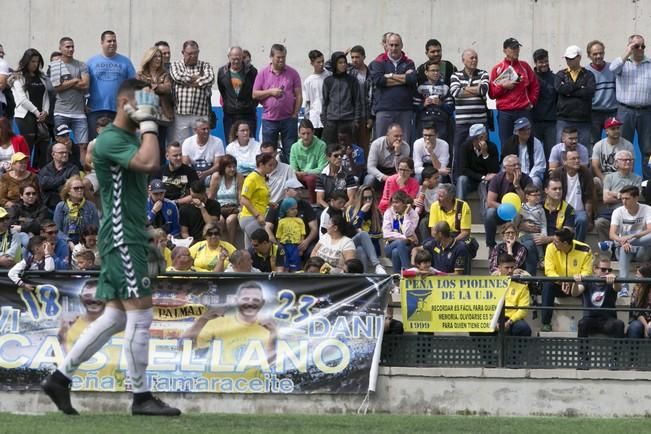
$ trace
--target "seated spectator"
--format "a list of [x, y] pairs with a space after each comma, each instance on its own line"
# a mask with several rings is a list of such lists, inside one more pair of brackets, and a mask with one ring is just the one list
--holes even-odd
[[163, 164], [160, 171], [153, 176], [154, 179], [161, 179], [165, 187], [165, 198], [174, 202], [178, 207], [191, 202], [190, 185], [195, 181], [199, 179], [196, 170], [189, 165], [183, 163], [182, 150], [181, 145], [175, 141], [167, 145], [165, 155], [167, 162]]
[[347, 223], [341, 214], [334, 214], [330, 220], [327, 229], [327, 233], [320, 238], [310, 256], [316, 256], [321, 258], [331, 267], [336, 270], [342, 270], [346, 261], [355, 257], [355, 246], [353, 240], [343, 234], [348, 233]]
[[[261, 271], [256, 268], [252, 266], [252, 260], [251, 256], [247, 250], [236, 250], [231, 254], [229, 259], [230, 263], [224, 272], [247, 273], [260, 273]], [[221, 264], [223, 267], [223, 262], [218, 262], [218, 268]], [[223, 270], [215, 270], [219, 272]]]
[[[477, 190], [482, 204], [486, 202], [486, 194], [488, 183], [500, 170], [497, 146], [488, 140], [488, 135], [485, 126], [481, 124], [475, 124], [470, 127], [468, 140], [460, 146], [459, 152], [460, 168], [461, 173], [457, 180], [457, 197], [465, 201], [468, 193]], [[482, 206], [482, 217], [485, 218], [485, 212]]]
[[73, 176], [79, 174], [79, 168], [69, 161], [69, 154], [64, 144], [57, 143], [52, 146], [52, 161], [40, 169], [38, 176], [40, 189], [42, 196], [43, 202], [50, 210], [54, 210], [60, 199], [60, 190], [68, 179]]
[[422, 131], [422, 125], [425, 123], [433, 123], [443, 140], [449, 143], [448, 125], [455, 109], [455, 101], [450, 92], [450, 88], [441, 75], [440, 68], [441, 68], [440, 61], [428, 60], [424, 65], [424, 75], [425, 80], [419, 80], [419, 83], [414, 100], [416, 116], [416, 131]]
[[277, 204], [284, 198], [286, 185], [293, 180], [299, 182], [293, 169], [290, 165], [277, 160], [278, 151], [276, 149], [276, 144], [269, 142], [263, 142], [260, 146], [260, 150], [261, 154], [266, 154], [271, 156], [272, 170], [267, 176], [267, 184], [270, 194], [270, 203]]
[[32, 186], [28, 185], [20, 188], [20, 199], [15, 203], [13, 207], [8, 210], [10, 222], [11, 226], [20, 226], [17, 230], [24, 233], [34, 235], [40, 235], [40, 223], [47, 219], [51, 219], [52, 215], [45, 205], [43, 205], [39, 197], [38, 189]]
[[354, 228], [354, 236], [351, 237], [355, 244], [357, 252], [357, 256], [367, 268], [374, 267], [375, 274], [386, 274], [386, 271], [379, 261], [380, 248], [379, 241], [382, 237], [382, 217], [377, 207], [377, 200], [371, 187], [362, 185], [356, 194], [352, 205], [348, 206], [344, 209], [344, 216], [346, 220]]
[[[548, 233], [547, 222], [547, 218], [543, 204], [541, 203], [542, 197], [542, 193], [539, 187], [532, 183], [525, 188], [525, 201], [523, 201], [517, 220], [518, 222], [522, 222], [537, 230], [535, 233], [543, 237], [547, 237]], [[535, 248], [537, 252], [538, 258], [544, 258], [545, 251], [543, 246], [536, 244], [533, 240], [533, 235], [530, 233], [525, 233], [521, 239], [530, 239], [533, 243], [526, 249]], [[523, 264], [518, 264], [518, 268], [523, 268]]]
[[69, 161], [77, 167], [80, 171], [84, 169], [80, 159], [80, 148], [78, 144], [74, 142], [70, 136], [72, 130], [65, 124], [61, 124], [55, 128], [55, 142], [59, 144], [63, 144], [66, 148], [67, 152], [69, 156]]
[[[530, 293], [528, 284], [511, 280], [505, 294], [504, 304], [505, 306], [505, 316], [503, 326], [506, 334], [510, 336], [522, 336], [529, 337], [532, 333], [531, 328], [525, 320], [529, 312], [526, 308], [530, 305]], [[493, 275], [502, 276], [527, 276], [530, 274], [516, 266], [516, 260], [511, 254], [505, 253], [501, 253], [497, 258], [498, 269], [490, 273]]]
[[[651, 206], [639, 203], [639, 189], [635, 186], [625, 186], [619, 193], [622, 205], [613, 212], [610, 227], [610, 238], [618, 248], [620, 278], [628, 278], [629, 270], [631, 261], [645, 262], [651, 259], [651, 217]], [[628, 296], [628, 284], [624, 282], [620, 296], [624, 297]]]
[[[55, 222], [51, 220], [45, 220], [41, 222], [40, 232], [40, 236], [44, 238], [49, 244], [53, 246], [53, 256], [56, 270], [66, 270], [70, 268], [70, 249], [66, 237], [61, 234], [60, 233]], [[2, 236], [1, 231], [0, 232], [0, 236]]]
[[394, 123], [389, 125], [385, 136], [379, 137], [372, 142], [370, 146], [367, 165], [367, 175], [365, 176], [363, 184], [369, 186], [374, 187], [377, 191], [381, 190], [384, 183], [389, 176], [397, 173], [398, 163], [402, 158], [409, 157], [410, 153], [410, 147], [408, 143], [403, 140], [403, 130], [399, 123]]
[[339, 191], [335, 191], [332, 195], [328, 207], [324, 209], [320, 216], [319, 231], [319, 239], [328, 232], [327, 230], [331, 217], [335, 214], [339, 214], [343, 215], [343, 211], [345, 208], [347, 199], [347, 195], [343, 192]]
[[[285, 198], [290, 197], [296, 199], [298, 208], [298, 215], [303, 221], [307, 235], [299, 247], [299, 250], [304, 260], [310, 257], [311, 252], [319, 237], [319, 224], [317, 219], [317, 215], [308, 201], [301, 198], [301, 193], [305, 188], [295, 177], [287, 182], [284, 194]], [[265, 228], [270, 240], [274, 244], [278, 244], [275, 234], [279, 218], [278, 207], [271, 207], [268, 212], [266, 218]]]
[[81, 253], [88, 251], [93, 252], [93, 265], [100, 266], [101, 262], [97, 245], [97, 241], [99, 229], [97, 225], [90, 224], [85, 226], [81, 232], [79, 242], [72, 247], [71, 252], [71, 265], [73, 270], [81, 269], [78, 264], [78, 258]]
[[530, 121], [525, 117], [515, 120], [513, 134], [502, 147], [501, 157], [502, 161], [509, 155], [514, 155], [518, 156], [521, 163], [521, 171], [529, 176], [537, 187], [542, 187], [544, 178], [546, 175], [546, 158], [543, 143], [532, 134], [532, 129]]
[[412, 206], [413, 199], [403, 191], [399, 190], [394, 193], [391, 198], [391, 207], [384, 212], [383, 221], [383, 236], [388, 244], [385, 247], [385, 255], [392, 260], [393, 273], [400, 273], [402, 269], [410, 267], [410, 253], [412, 248], [418, 246], [419, 242], [416, 232], [418, 225], [418, 215]]
[[[611, 261], [606, 258], [596, 258], [594, 262], [594, 277], [604, 278], [604, 282], [582, 282], [582, 274], [575, 277], [576, 284], [572, 286], [571, 296], [576, 297], [582, 296], [583, 307], [591, 308], [615, 309], [620, 284], [615, 283], [615, 276], [612, 272]], [[617, 318], [617, 312], [604, 310], [584, 311], [583, 317], [578, 322], [578, 338], [586, 338], [593, 334], [601, 333], [613, 338], [624, 338], [625, 323]]]
[[455, 187], [451, 184], [444, 183], [438, 185], [437, 190], [438, 200], [432, 204], [430, 208], [429, 225], [432, 237], [435, 237], [435, 227], [436, 223], [443, 221], [447, 222], [453, 237], [459, 241], [463, 241], [470, 237], [471, 225], [472, 220], [470, 207], [468, 203], [455, 197]]
[[10, 209], [20, 199], [20, 188], [28, 186], [33, 186], [38, 192], [38, 180], [37, 175], [27, 170], [27, 166], [28, 160], [25, 154], [19, 152], [12, 155], [11, 160], [11, 168], [6, 172], [0, 176], [0, 205], [6, 209]]
[[159, 251], [160, 255], [165, 263], [165, 268], [172, 266], [171, 251], [170, 247], [174, 247], [171, 243], [166, 232], [160, 228], [151, 228], [150, 231], [152, 239], [150, 241], [155, 249]]
[[251, 246], [248, 250], [253, 262], [253, 266], [265, 273], [278, 272], [285, 272], [285, 251], [277, 244], [271, 243], [268, 233], [263, 229], [256, 229], [251, 236]]
[[424, 168], [431, 167], [437, 169], [441, 176], [448, 176], [450, 173], [450, 169], [448, 166], [450, 162], [449, 144], [445, 141], [439, 138], [435, 124], [427, 122], [423, 124], [422, 134], [422, 138], [420, 138], [413, 143], [413, 156], [415, 175], [421, 181]]
[[[573, 207], [563, 200], [561, 179], [556, 178], [548, 178], [545, 190], [545, 201], [543, 207], [546, 219], [544, 225], [539, 223], [528, 221], [523, 218], [520, 218], [519, 229], [522, 234], [520, 241], [527, 249], [526, 271], [532, 275], [536, 275], [539, 262], [544, 263], [545, 254], [539, 253], [538, 247], [545, 249], [547, 245], [553, 241], [553, 234], [558, 230], [564, 227], [571, 228], [575, 227], [575, 217]], [[547, 234], [543, 236], [543, 231]]]
[[[647, 338], [651, 336], [651, 297], [649, 292], [651, 288], [651, 283], [636, 283], [633, 290], [631, 304], [631, 308], [636, 308], [641, 310], [631, 312], [630, 317], [631, 319], [628, 325], [627, 337], [636, 339]], [[636, 273], [636, 278], [651, 278], [651, 264], [647, 264], [640, 267]]]
[[221, 231], [216, 223], [209, 223], [204, 226], [203, 234], [204, 240], [194, 244], [190, 248], [190, 252], [194, 261], [194, 265], [197, 271], [204, 272], [220, 272], [224, 270], [228, 262], [228, 258], [236, 249], [233, 245], [225, 241], [221, 240]]
[[[29, 146], [23, 136], [14, 134], [10, 120], [6, 117], [0, 117], [0, 173], [10, 170], [12, 163], [11, 159], [14, 154], [19, 153], [29, 156], [30, 154]], [[27, 168], [29, 171], [33, 171], [28, 159], [27, 164]]]
[[52, 256], [52, 247], [42, 236], [35, 236], [30, 239], [28, 244], [26, 257], [17, 262], [8, 272], [9, 279], [22, 289], [30, 292], [35, 290], [37, 284], [31, 284], [23, 280], [23, 275], [25, 271], [32, 270], [55, 271], [55, 265]]
[[385, 182], [383, 191], [378, 208], [382, 214], [389, 208], [394, 193], [398, 191], [403, 191], [413, 200], [418, 195], [419, 187], [418, 181], [413, 177], [414, 163], [412, 159], [407, 157], [399, 159], [398, 166], [398, 173], [387, 178]]
[[575, 227], [576, 239], [583, 242], [586, 238], [587, 232], [591, 230], [593, 226], [595, 199], [595, 192], [593, 178], [589, 169], [579, 163], [579, 153], [575, 151], [568, 151], [564, 165], [553, 172], [551, 176], [561, 180], [562, 188], [562, 196], [566, 202], [572, 206], [575, 212]]
[[96, 259], [96, 255], [90, 250], [84, 250], [79, 252], [76, 258], [77, 262], [74, 270], [84, 271], [93, 270], [99, 270], [99, 267], [95, 263]]
[[350, 274], [364, 274], [364, 265], [362, 261], [356, 258], [353, 258], [346, 261], [343, 269], [343, 273]]
[[415, 254], [413, 259], [414, 267], [407, 269], [403, 270], [402, 277], [419, 276], [446, 275], [449, 273], [445, 273], [432, 267], [432, 257], [431, 253], [427, 250], [423, 249], [418, 249]]
[[[486, 208], [484, 224], [486, 233], [486, 244], [491, 250], [495, 245], [495, 234], [497, 230], [497, 226], [506, 222], [498, 216], [497, 210], [501, 203], [503, 197], [509, 193], [514, 193], [519, 196], [521, 201], [525, 201], [525, 195], [524, 191], [527, 186], [533, 183], [531, 178], [526, 174], [521, 171], [521, 165], [518, 156], [512, 154], [506, 156], [504, 159], [503, 169], [489, 181], [485, 205]], [[484, 201], [479, 204], [484, 208]]]
[[266, 178], [273, 169], [275, 159], [269, 154], [263, 153], [256, 157], [257, 168], [246, 177], [243, 183], [241, 195], [239, 199], [241, 206], [241, 211], [239, 215], [239, 224], [245, 236], [245, 246], [248, 247], [250, 243], [250, 235], [254, 230], [265, 227], [265, 218], [270, 202], [270, 198], [269, 189], [266, 182]]
[[328, 163], [326, 156], [326, 143], [314, 135], [314, 127], [312, 123], [309, 119], [303, 119], [299, 126], [299, 133], [300, 139], [291, 146], [290, 157], [290, 165], [295, 172], [296, 176], [306, 187], [310, 195], [310, 202], [315, 204], [316, 200], [315, 190], [318, 174], [321, 173]]
[[499, 259], [501, 254], [507, 254], [512, 257], [516, 268], [521, 270], [525, 266], [527, 254], [527, 248], [518, 241], [518, 232], [516, 226], [511, 222], [506, 222], [500, 229], [502, 236], [503, 242], [499, 243], [490, 251], [489, 258], [489, 272], [492, 274], [499, 270]]
[[179, 218], [179, 211], [173, 201], [165, 198], [166, 188], [161, 179], [153, 179], [149, 185], [149, 197], [147, 203], [147, 212], [148, 224], [155, 228], [162, 228], [168, 234], [179, 238], [181, 232]]
[[321, 269], [325, 263], [323, 259], [319, 257], [311, 257], [304, 263], [303, 273], [321, 273]]
[[301, 253], [297, 247], [304, 241], [306, 233], [305, 227], [302, 220], [298, 215], [298, 208], [297, 201], [293, 198], [286, 198], [279, 204], [279, 214], [278, 227], [276, 231], [276, 237], [285, 254], [285, 268], [290, 272], [298, 271], [301, 267]]
[[610, 228], [613, 211], [621, 205], [621, 190], [625, 187], [633, 185], [641, 189], [642, 178], [633, 172], [633, 165], [634, 161], [633, 154], [626, 150], [616, 152], [614, 163], [617, 170], [614, 172], [607, 173], [603, 181], [603, 191], [602, 195], [603, 201], [603, 206], [599, 209], [597, 218], [595, 224], [600, 241], [606, 240], [610, 240]]
[[244, 120], [238, 120], [233, 123], [229, 138], [230, 142], [226, 148], [226, 154], [232, 156], [237, 162], [237, 172], [244, 176], [246, 176], [256, 168], [256, 157], [260, 152], [260, 145], [251, 135], [250, 127], [248, 121]]
[[211, 223], [219, 224], [221, 213], [220, 204], [215, 200], [207, 197], [205, 183], [199, 180], [192, 182], [190, 191], [192, 200], [189, 204], [182, 205], [179, 211], [179, 218], [181, 238], [185, 238], [192, 237], [194, 242], [203, 240], [203, 229], [206, 224]]
[[326, 155], [328, 160], [328, 164], [318, 176], [315, 189], [316, 193], [316, 203], [323, 208], [326, 208], [331, 197], [335, 191], [340, 191], [345, 192], [348, 197], [346, 205], [350, 205], [357, 190], [357, 186], [354, 178], [351, 173], [347, 173], [344, 169], [342, 164], [344, 152], [344, 147], [338, 144], [329, 144], [326, 149]]
[[[547, 246], [545, 257], [545, 277], [571, 277], [579, 275], [588, 276], [592, 275], [592, 255], [590, 247], [586, 244], [574, 239], [574, 232], [567, 227], [554, 232], [552, 243]], [[543, 284], [542, 299], [542, 305], [546, 307], [554, 307], [555, 297], [566, 297], [571, 296], [572, 282], [559, 282], [547, 281]], [[551, 323], [553, 314], [553, 310], [544, 310], [542, 314], [542, 326], [541, 331], [546, 332], [552, 331]]]
[[171, 254], [172, 266], [167, 267], [166, 271], [171, 272], [194, 272], [196, 271], [193, 265], [193, 258], [188, 247], [178, 246], [172, 250]]
[[591, 164], [592, 172], [594, 176], [595, 184], [598, 188], [602, 186], [606, 175], [617, 171], [617, 153], [620, 151], [627, 151], [633, 156], [633, 144], [621, 136], [621, 126], [623, 123], [613, 117], [605, 119], [604, 128], [606, 132], [606, 137], [596, 142], [593, 146]]
[[428, 238], [430, 233], [429, 226], [429, 211], [433, 203], [438, 200], [437, 188], [439, 184], [440, 177], [437, 169], [433, 167], [426, 167], [421, 174], [422, 179], [418, 195], [414, 201], [415, 208], [420, 217], [419, 228], [418, 233], [419, 239], [424, 240]]
[[355, 180], [356, 186], [360, 184], [366, 171], [366, 159], [364, 149], [356, 144], [352, 143], [353, 131], [349, 126], [342, 126], [338, 133], [338, 144], [344, 147], [344, 153], [342, 159], [342, 166], [344, 171], [353, 175]]
[[75, 244], [79, 243], [81, 238], [82, 233], [86, 227], [91, 225], [99, 227], [99, 216], [95, 206], [92, 202], [85, 200], [85, 188], [79, 176], [75, 175], [68, 179], [61, 190], [61, 202], [58, 203], [54, 212], [53, 219], [62, 235], [66, 238], [70, 251], [73, 251]]
[[574, 151], [578, 152], [580, 165], [589, 168], [590, 166], [589, 153], [587, 147], [578, 142], [578, 130], [574, 127], [567, 127], [563, 129], [562, 136], [562, 142], [553, 146], [549, 157], [548, 166], [549, 173], [554, 171], [554, 170], [563, 166], [565, 162], [567, 152]]
[[0, 207], [0, 268], [12, 268], [22, 257], [22, 238], [12, 233], [9, 223], [10, 223], [9, 216], [6, 210]]
[[237, 160], [232, 156], [228, 154], [221, 158], [218, 172], [212, 176], [210, 186], [208, 193], [208, 198], [217, 200], [220, 206], [220, 216], [219, 223], [228, 240], [231, 244], [235, 244], [237, 230], [239, 226], [238, 215], [240, 211], [239, 202], [239, 198], [241, 194], [244, 178], [237, 170]]
[[194, 135], [189, 137], [182, 142], [182, 155], [183, 163], [195, 169], [197, 173], [198, 178], [208, 184], [210, 181], [210, 176], [218, 170], [220, 157], [225, 154], [223, 142], [217, 137], [211, 135], [210, 130], [209, 121], [205, 118], [199, 118], [194, 123]]
[[471, 260], [464, 241], [454, 238], [450, 226], [447, 221], [442, 220], [437, 222], [432, 228], [433, 239], [427, 240], [422, 247], [432, 255], [432, 267], [441, 272], [451, 274], [463, 275], [465, 271], [468, 267], [467, 263]]

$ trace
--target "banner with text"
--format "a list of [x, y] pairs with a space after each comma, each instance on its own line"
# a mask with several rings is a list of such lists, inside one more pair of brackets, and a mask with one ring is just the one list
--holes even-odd
[[[151, 327], [147, 379], [153, 392], [274, 393], [365, 393], [374, 381], [371, 372], [376, 372], [384, 323], [384, 315], [392, 282], [390, 277], [362, 276], [325, 276], [276, 275], [254, 274], [251, 279], [239, 277], [199, 278], [162, 278], [153, 282], [154, 320]], [[40, 277], [27, 279], [39, 285], [34, 292], [19, 290], [5, 276], [0, 278], [0, 383], [3, 390], [24, 390], [37, 389], [42, 378], [59, 364], [87, 326], [102, 314], [106, 304], [95, 299], [96, 277]], [[118, 333], [93, 357], [81, 365], [73, 378], [73, 390], [94, 391], [130, 391], [123, 333]]]
[[430, 276], [428, 277], [405, 278], [401, 280], [402, 314], [405, 331], [414, 332], [490, 332], [494, 331], [504, 300], [504, 295], [511, 279], [507, 277], [477, 276]]

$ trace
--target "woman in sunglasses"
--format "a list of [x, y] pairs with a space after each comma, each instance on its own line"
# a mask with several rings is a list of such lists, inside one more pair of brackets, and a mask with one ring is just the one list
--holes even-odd
[[380, 248], [379, 241], [382, 237], [382, 217], [378, 209], [377, 198], [371, 186], [362, 185], [358, 190], [354, 197], [351, 205], [345, 208], [344, 212], [344, 216], [348, 222], [352, 225], [356, 232], [352, 238], [356, 247], [358, 258], [364, 263], [373, 267], [376, 274], [386, 274], [384, 267], [380, 263], [379, 258]]
[[99, 227], [99, 218], [97, 209], [93, 203], [85, 199], [85, 187], [80, 177], [76, 175], [68, 179], [61, 190], [60, 196], [62, 200], [56, 206], [53, 219], [56, 224], [59, 231], [66, 236], [70, 251], [74, 250], [75, 244], [80, 242], [82, 232], [87, 226], [92, 225]]
[[39, 235], [41, 222], [52, 218], [50, 211], [42, 202], [36, 187], [30, 185], [20, 186], [19, 193], [19, 198], [9, 210], [8, 208], [10, 223], [19, 232], [27, 233], [35, 235]]
[[226, 241], [222, 240], [221, 235], [221, 230], [217, 224], [213, 223], [207, 223], [203, 230], [204, 240], [196, 243], [190, 249], [190, 253], [194, 261], [194, 267], [197, 271], [204, 272], [223, 272], [227, 265], [228, 258], [236, 249], [233, 245]]

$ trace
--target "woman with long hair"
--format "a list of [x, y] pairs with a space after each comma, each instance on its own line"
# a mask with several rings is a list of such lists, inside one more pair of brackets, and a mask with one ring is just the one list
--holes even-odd
[[[627, 337], [632, 338], [643, 338], [651, 336], [650, 328], [651, 326], [651, 312], [637, 311], [631, 312], [631, 320], [628, 327]], [[633, 290], [631, 305], [632, 308], [645, 309], [651, 309], [651, 283], [636, 283]], [[646, 264], [638, 268], [636, 275], [639, 278], [651, 278], [651, 264]]]
[[[29, 157], [30, 153], [29, 147], [25, 139], [22, 135], [17, 135], [13, 132], [11, 123], [7, 117], [0, 117], [0, 174], [10, 170], [12, 165], [11, 160], [14, 154], [21, 153], [28, 157]], [[29, 162], [29, 158], [27, 160], [27, 171], [34, 172]]]
[[327, 229], [327, 233], [322, 236], [311, 253], [311, 257], [319, 257], [332, 267], [338, 270], [343, 270], [345, 261], [356, 257], [356, 250], [354, 242], [350, 238], [345, 235], [348, 231], [348, 224], [342, 214], [336, 214], [330, 217]]
[[20, 226], [19, 232], [23, 232], [33, 235], [39, 235], [41, 222], [46, 220], [50, 220], [52, 216], [50, 212], [40, 199], [38, 189], [31, 185], [20, 186], [20, 199], [14, 203], [12, 207], [8, 209], [10, 220], [10, 224]]
[[236, 120], [231, 129], [229, 139], [230, 142], [225, 150], [226, 154], [233, 156], [237, 161], [237, 171], [245, 177], [256, 168], [256, 157], [260, 152], [260, 144], [252, 137], [249, 124], [244, 120]]
[[53, 219], [56, 224], [58, 229], [66, 238], [71, 252], [75, 248], [75, 244], [80, 243], [81, 235], [86, 227], [90, 225], [99, 226], [99, 218], [97, 209], [93, 203], [85, 199], [85, 187], [81, 179], [77, 174], [68, 179], [62, 188], [60, 193], [61, 201], [56, 206]]
[[20, 133], [26, 139], [30, 151], [26, 155], [33, 158], [32, 163], [34, 167], [43, 167], [48, 161], [47, 148], [50, 142], [50, 138], [48, 126], [50, 103], [48, 90], [51, 86], [48, 77], [43, 73], [44, 59], [36, 49], [29, 48], [24, 53], [15, 72], [11, 76], [10, 83], [16, 106], [14, 117]]
[[373, 190], [370, 186], [362, 185], [356, 193], [350, 205], [344, 209], [344, 217], [354, 228], [355, 234], [352, 238], [356, 245], [358, 258], [364, 263], [374, 267], [375, 274], [384, 274], [387, 272], [380, 263], [378, 256], [380, 251], [379, 241], [382, 237], [382, 218], [377, 205], [377, 200]]
[[221, 157], [218, 170], [211, 178], [208, 197], [218, 201], [221, 209], [221, 213], [219, 225], [226, 234], [226, 238], [229, 243], [235, 244], [236, 240], [236, 233], [239, 225], [238, 216], [240, 209], [238, 204], [242, 189], [244, 178], [242, 174], [237, 171], [238, 161], [231, 155], [227, 154]]
[[420, 186], [415, 177], [412, 176], [414, 172], [414, 163], [412, 159], [408, 157], [404, 157], [399, 160], [397, 173], [388, 177], [385, 183], [381, 199], [378, 207], [383, 214], [390, 207], [393, 194], [397, 191], [404, 191], [414, 200], [418, 194]]
[[240, 197], [240, 203], [242, 207], [239, 217], [239, 224], [245, 235], [245, 246], [247, 249], [250, 245], [250, 235], [257, 229], [265, 227], [265, 218], [270, 201], [270, 192], [267, 182], [267, 177], [275, 167], [274, 162], [274, 157], [269, 154], [261, 154], [256, 157], [256, 169], [245, 178]]

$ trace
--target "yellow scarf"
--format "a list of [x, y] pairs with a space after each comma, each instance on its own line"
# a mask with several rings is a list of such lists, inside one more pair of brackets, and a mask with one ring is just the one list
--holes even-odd
[[76, 204], [72, 202], [68, 199], [66, 200], [66, 204], [69, 209], [69, 211], [68, 215], [70, 220], [77, 220], [79, 217], [79, 213], [82, 207], [84, 206], [85, 202], [85, 198], [82, 198], [82, 201], [78, 204]]

